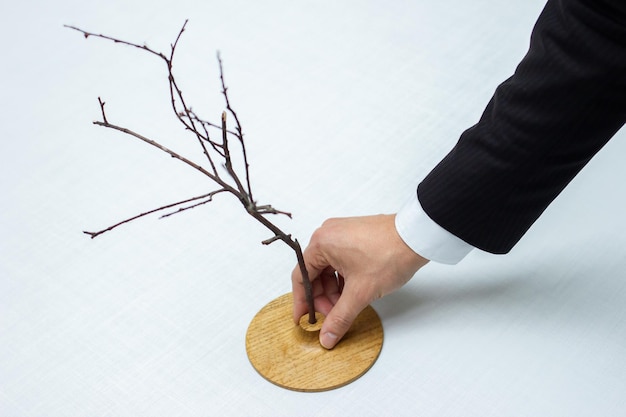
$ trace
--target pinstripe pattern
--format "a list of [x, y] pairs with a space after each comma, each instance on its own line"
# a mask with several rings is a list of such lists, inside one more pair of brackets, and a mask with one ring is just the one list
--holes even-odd
[[620, 128], [626, 120], [626, 15], [621, 2], [575, 1], [548, 1], [534, 28], [529, 51], [517, 68], [514, 75], [499, 86], [478, 123], [463, 133], [457, 145], [431, 172], [418, 187], [418, 197], [426, 213], [442, 227], [474, 246], [493, 253], [506, 253], [513, 247], [545, 209], [585, 165]]

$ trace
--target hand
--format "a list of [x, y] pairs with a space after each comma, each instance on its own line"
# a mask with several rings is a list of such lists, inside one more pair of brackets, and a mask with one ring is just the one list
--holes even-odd
[[[429, 261], [420, 256], [407, 246], [397, 233], [394, 221], [396, 215], [379, 215], [375, 216], [330, 219], [325, 221], [321, 227], [315, 231], [308, 246], [303, 253], [305, 262], [312, 284], [315, 310], [327, 316], [320, 331], [320, 344], [330, 350], [341, 340], [359, 313], [373, 301], [396, 290], [408, 282], [419, 269]], [[300, 270], [297, 265], [292, 274], [293, 297], [294, 301], [293, 318], [296, 323], [308, 311], [306, 303]]]

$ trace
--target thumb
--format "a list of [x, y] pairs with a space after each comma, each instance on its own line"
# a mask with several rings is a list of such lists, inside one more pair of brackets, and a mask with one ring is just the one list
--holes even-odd
[[326, 317], [320, 331], [320, 344], [327, 349], [332, 349], [343, 337], [347, 333], [355, 319], [362, 310], [367, 307], [367, 303], [363, 305], [348, 293], [344, 292], [330, 311]]

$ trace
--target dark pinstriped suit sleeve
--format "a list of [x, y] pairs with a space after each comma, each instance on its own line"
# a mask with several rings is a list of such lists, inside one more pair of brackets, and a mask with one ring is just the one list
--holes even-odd
[[431, 172], [418, 187], [418, 198], [425, 212], [442, 227], [473, 246], [494, 253], [506, 253], [513, 247], [544, 210], [591, 158], [620, 128], [626, 120], [626, 10], [626, 1], [549, 0], [537, 22], [531, 37], [530, 49], [512, 76], [498, 87], [478, 123], [463, 133], [455, 147]]

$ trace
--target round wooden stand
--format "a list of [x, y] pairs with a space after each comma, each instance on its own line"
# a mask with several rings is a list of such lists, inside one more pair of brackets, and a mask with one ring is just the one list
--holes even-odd
[[325, 349], [319, 343], [319, 330], [324, 317], [317, 314], [318, 322], [314, 325], [308, 325], [308, 316], [304, 316], [300, 325], [295, 325], [292, 320], [292, 294], [288, 293], [272, 301], [260, 310], [250, 323], [246, 336], [246, 348], [249, 359], [254, 368], [267, 380], [277, 385], [290, 390], [312, 392], [329, 390], [343, 386], [357, 379], [370, 369], [378, 357], [383, 344], [383, 331], [381, 319], [370, 305], [359, 315], [346, 335], [332, 350]]

